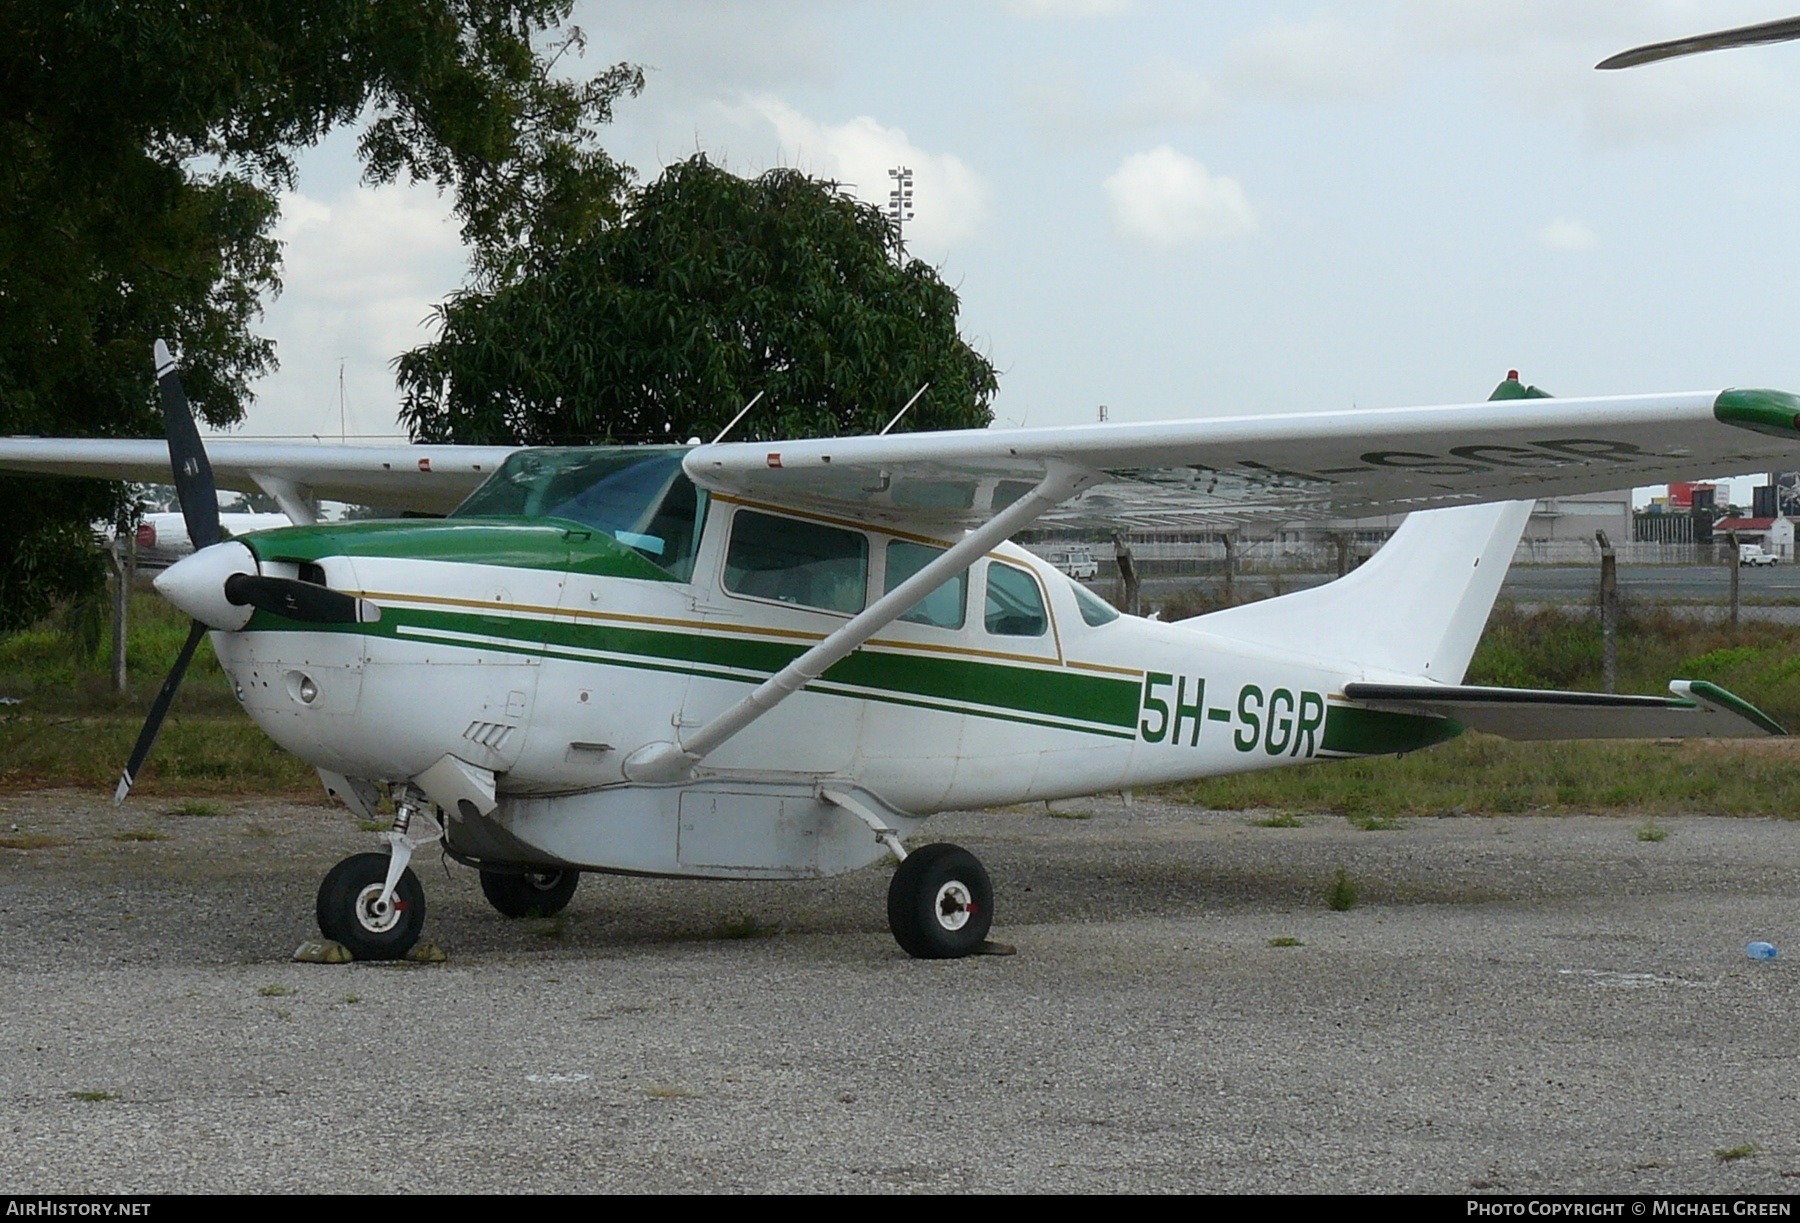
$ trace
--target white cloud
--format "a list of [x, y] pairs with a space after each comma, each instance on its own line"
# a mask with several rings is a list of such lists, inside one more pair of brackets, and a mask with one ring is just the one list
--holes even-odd
[[1224, 56], [1223, 73], [1236, 92], [1299, 100], [1371, 97], [1390, 88], [1404, 69], [1396, 47], [1387, 37], [1320, 17], [1301, 22], [1277, 21], [1260, 27], [1233, 41]]
[[914, 171], [916, 218], [906, 224], [908, 247], [939, 254], [943, 249], [975, 234], [986, 219], [990, 192], [984, 179], [955, 155], [926, 152], [913, 143], [902, 129], [884, 126], [870, 116], [861, 116], [839, 125], [825, 124], [804, 115], [776, 97], [758, 96], [747, 100], [748, 109], [773, 127], [781, 143], [783, 160], [814, 175], [838, 180], [862, 200], [885, 208], [890, 190], [889, 169], [906, 165]]
[[1118, 16], [1129, 12], [1132, 6], [1131, 0], [1005, 0], [1004, 9], [1011, 16], [1026, 19], [1081, 19]]
[[1128, 157], [1102, 185], [1110, 203], [1115, 227], [1122, 235], [1155, 245], [1172, 246], [1198, 241], [1226, 238], [1254, 232], [1259, 223], [1241, 185], [1233, 177], [1213, 175], [1199, 162], [1165, 145]]
[[1536, 231], [1536, 238], [1544, 246], [1553, 250], [1568, 252], [1588, 251], [1597, 245], [1597, 237], [1587, 225], [1578, 220], [1558, 217], [1552, 220]]
[[1155, 55], [1138, 70], [1134, 87], [1119, 108], [1118, 117], [1126, 125], [1135, 127], [1190, 123], [1207, 118], [1217, 110], [1221, 100], [1217, 91], [1206, 75], [1166, 55]]
[[[791, 0], [778, 4], [762, 0], [706, 0], [704, 4], [674, 3], [669, 0], [580, 0], [572, 22], [592, 37], [577, 70], [590, 71], [620, 59], [645, 66], [649, 101], [666, 107], [672, 100], [716, 96], [803, 82], [814, 85], [829, 84], [839, 66], [829, 19], [837, 10], [817, 0]], [[646, 105], [646, 98], [621, 104], [621, 114]]]
[[429, 188], [395, 185], [374, 189], [350, 188], [328, 201], [293, 192], [283, 197], [276, 235], [283, 243], [283, 293], [268, 309], [264, 331], [276, 340], [282, 369], [260, 384], [249, 430], [256, 433], [335, 434], [339, 428], [338, 369], [343, 362], [348, 433], [394, 434], [398, 398], [390, 362], [401, 353], [433, 338], [426, 321], [432, 306], [460, 286], [466, 270], [466, 256], [449, 200]]

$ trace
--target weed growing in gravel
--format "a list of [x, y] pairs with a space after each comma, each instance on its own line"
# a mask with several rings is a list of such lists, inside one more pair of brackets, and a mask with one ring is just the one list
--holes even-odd
[[69, 1098], [84, 1102], [102, 1102], [120, 1099], [118, 1093], [106, 1091], [73, 1091], [69, 1093]]
[[529, 917], [523, 919], [523, 923], [528, 932], [540, 937], [556, 940], [562, 940], [567, 936], [570, 920], [567, 914], [559, 914], [551, 918]]
[[15, 834], [7, 836], [0, 836], [0, 848], [20, 850], [31, 850], [63, 847], [69, 843], [65, 840], [45, 834]]
[[1307, 825], [1307, 821], [1292, 812], [1280, 812], [1267, 816], [1251, 820], [1253, 826], [1269, 828], [1290, 828], [1303, 827]]
[[1760, 1148], [1754, 1143], [1745, 1143], [1735, 1147], [1718, 1149], [1714, 1151], [1715, 1158], [1722, 1162], [1729, 1162], [1745, 1158], [1756, 1154]]
[[221, 817], [228, 814], [220, 804], [204, 800], [188, 800], [164, 811], [164, 815], [171, 816], [211, 818]]
[[299, 992], [297, 988], [279, 984], [270, 984], [260, 987], [257, 991], [259, 995], [266, 997], [283, 997], [295, 995]]
[[1305, 945], [1298, 938], [1287, 936], [1268, 939], [1268, 946], [1276, 948], [1284, 948], [1299, 947]]
[[720, 939], [743, 939], [769, 937], [777, 933], [779, 928], [775, 924], [763, 922], [753, 915], [748, 913], [729, 916], [721, 922], [716, 933]]
[[1332, 883], [1327, 890], [1325, 899], [1328, 907], [1334, 911], [1348, 911], [1358, 904], [1360, 896], [1360, 888], [1349, 876], [1345, 869], [1339, 868], [1336, 873]]
[[1669, 832], [1652, 820], [1648, 820], [1636, 829], [1636, 838], [1642, 842], [1661, 842], [1667, 838]]

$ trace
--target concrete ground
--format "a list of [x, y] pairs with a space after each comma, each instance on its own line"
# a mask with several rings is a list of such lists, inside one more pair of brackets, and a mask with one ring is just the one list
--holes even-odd
[[[1748, 961], [1744, 943], [1767, 938], [1800, 960], [1800, 824], [1715, 818], [1664, 820], [1654, 841], [1633, 818], [1444, 818], [1361, 832], [1328, 817], [1297, 828], [1258, 827], [1249, 815], [1119, 800], [938, 817], [929, 830], [979, 853], [999, 886], [997, 936], [1019, 946], [1016, 957], [910, 962], [885, 933], [882, 871], [811, 883], [737, 885], [589, 877], [563, 920], [508, 922], [487, 909], [470, 871], [425, 864], [429, 936], [449, 949], [446, 965], [305, 966], [287, 957], [312, 931], [313, 891], [332, 861], [371, 842], [342, 812], [281, 802], [223, 802], [221, 814], [174, 814], [152, 797], [117, 811], [95, 793], [0, 796], [0, 846], [0, 876], [0, 1185], [13, 1192], [404, 1191], [1573, 1191], [1775, 1193], [1800, 1188], [1799, 973], [1791, 960]], [[1334, 913], [1324, 901], [1338, 870], [1361, 891], [1356, 908]]]

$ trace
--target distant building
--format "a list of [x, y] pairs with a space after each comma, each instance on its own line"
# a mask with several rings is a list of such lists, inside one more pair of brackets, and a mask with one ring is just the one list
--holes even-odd
[[1680, 509], [1694, 509], [1716, 505], [1717, 486], [1710, 483], [1681, 482], [1668, 484], [1668, 503], [1671, 508]]
[[1734, 517], [1721, 519], [1713, 524], [1714, 539], [1726, 539], [1734, 532], [1740, 544], [1757, 544], [1770, 553], [1790, 561], [1795, 557], [1795, 525], [1792, 520], [1782, 517]]
[[1800, 472], [1769, 472], [1767, 486], [1753, 490], [1754, 500], [1754, 516], [1800, 518]]

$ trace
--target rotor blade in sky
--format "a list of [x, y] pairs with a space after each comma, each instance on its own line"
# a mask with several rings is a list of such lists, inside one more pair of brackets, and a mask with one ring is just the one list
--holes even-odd
[[1800, 17], [1790, 17], [1716, 32], [1686, 37], [1640, 46], [1609, 57], [1596, 65], [1597, 69], [1618, 69], [1713, 50], [1786, 41], [1800, 38]]

